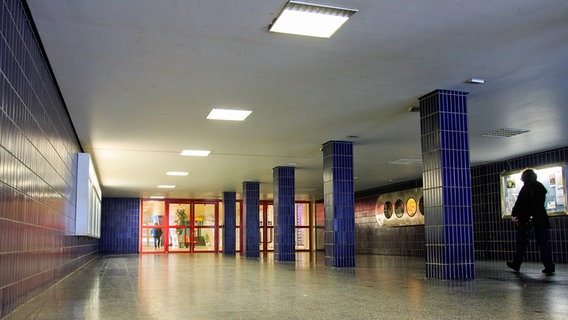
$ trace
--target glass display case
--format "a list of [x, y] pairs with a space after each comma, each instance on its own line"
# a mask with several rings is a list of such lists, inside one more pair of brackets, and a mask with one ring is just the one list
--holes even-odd
[[[547, 212], [549, 216], [564, 215], [568, 214], [566, 207], [566, 163], [557, 163], [549, 165], [532, 168], [537, 175], [537, 180], [542, 183], [547, 190], [545, 205]], [[517, 199], [519, 193], [523, 185], [521, 178], [522, 172], [527, 169], [518, 170], [505, 172], [500, 175], [501, 207], [502, 218], [510, 218], [513, 207]]]

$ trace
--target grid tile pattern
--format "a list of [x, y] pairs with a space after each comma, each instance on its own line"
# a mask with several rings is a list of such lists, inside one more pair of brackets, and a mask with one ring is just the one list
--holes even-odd
[[442, 279], [471, 279], [475, 277], [474, 270], [473, 222], [472, 211], [468, 135], [466, 93], [447, 90], [437, 90], [420, 98], [421, 120], [421, 138], [423, 157], [423, 187], [425, 212], [426, 268], [428, 277]]
[[378, 198], [382, 194], [422, 187], [422, 179], [417, 179], [355, 193], [355, 216], [356, 254], [370, 254], [421, 257], [424, 257], [425, 251], [425, 244], [424, 225], [420, 225], [399, 227], [381, 227], [378, 223], [376, 217], [376, 207]]
[[353, 142], [343, 141], [331, 141], [323, 144], [323, 172], [324, 194], [325, 218], [325, 229], [324, 233], [325, 243], [325, 257], [327, 266], [338, 267], [353, 267], [355, 264], [355, 233], [354, 210], [353, 167]]
[[139, 252], [140, 206], [141, 199], [137, 198], [115, 198], [103, 197], [101, 207], [101, 228], [100, 251], [105, 254], [130, 254]]
[[[515, 158], [505, 161], [479, 166], [472, 168], [472, 186], [475, 250], [476, 258], [491, 260], [511, 260], [515, 250], [516, 231], [510, 220], [501, 218], [500, 182], [500, 173], [505, 171], [520, 170], [527, 168], [568, 161], [568, 146], [535, 154]], [[550, 241], [552, 246], [554, 262], [568, 263], [568, 217], [564, 216], [551, 217]], [[540, 262], [540, 253], [533, 240], [528, 247], [525, 261]]]
[[223, 254], [236, 254], [236, 192], [223, 192], [223, 208], [224, 216], [223, 239]]
[[273, 168], [273, 195], [275, 230], [274, 259], [282, 261], [295, 261], [296, 254], [295, 243], [295, 223], [294, 219], [295, 215], [295, 167], [280, 166]]
[[246, 257], [260, 257], [260, 228], [259, 224], [260, 204], [260, 186], [259, 182], [243, 182], [243, 203], [244, 217], [242, 222], [244, 230], [243, 240], [244, 244], [243, 253]]
[[0, 1], [0, 197], [0, 301], [0, 318], [17, 306], [63, 278], [95, 257], [98, 252], [98, 240], [74, 236], [75, 230], [76, 165], [75, 154], [82, 150], [54, 79], [42, 48], [23, 3], [15, 0]]

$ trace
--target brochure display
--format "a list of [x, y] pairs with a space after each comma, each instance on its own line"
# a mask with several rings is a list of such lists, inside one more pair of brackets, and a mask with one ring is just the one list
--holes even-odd
[[[558, 163], [550, 165], [534, 168], [532, 168], [538, 176], [537, 180], [543, 184], [547, 191], [545, 206], [549, 216], [562, 215], [568, 214], [566, 207], [566, 163]], [[523, 185], [521, 178], [521, 174], [526, 169], [513, 171], [505, 172], [500, 175], [500, 181], [502, 214], [502, 218], [510, 218], [513, 207], [517, 199], [519, 193]]]

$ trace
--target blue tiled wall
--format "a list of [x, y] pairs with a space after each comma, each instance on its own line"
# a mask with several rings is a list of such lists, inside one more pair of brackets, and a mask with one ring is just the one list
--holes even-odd
[[353, 142], [343, 141], [331, 141], [323, 144], [323, 176], [324, 190], [325, 224], [324, 238], [325, 244], [325, 262], [327, 266], [338, 267], [351, 267], [355, 265], [355, 230], [354, 207], [353, 170]]
[[[566, 147], [535, 154], [523, 156], [500, 162], [479, 166], [472, 168], [472, 184], [474, 223], [475, 252], [477, 258], [491, 260], [511, 260], [514, 252], [515, 244], [515, 232], [511, 221], [501, 219], [500, 185], [500, 174], [504, 171], [517, 170], [568, 161], [568, 147]], [[559, 216], [551, 218], [551, 242], [553, 250], [553, 257], [556, 262], [568, 263], [568, 216]], [[527, 254], [527, 261], [540, 261], [539, 251], [532, 241]]]
[[425, 217], [426, 263], [427, 277], [443, 279], [474, 279], [474, 257], [472, 209], [467, 118], [467, 106], [466, 93], [447, 90], [437, 90], [420, 98], [420, 114], [423, 167], [423, 185]]
[[[506, 161], [471, 167], [472, 194], [473, 232], [475, 259], [500, 261], [511, 260], [514, 252], [515, 244], [515, 231], [511, 221], [501, 219], [501, 208], [499, 182], [499, 174], [504, 171], [521, 169], [568, 161], [568, 147], [538, 153], [515, 158]], [[415, 180], [356, 193], [355, 209], [356, 219], [357, 253], [364, 254], [383, 254], [421, 257], [425, 255], [425, 241], [424, 226], [379, 228], [375, 218], [375, 204], [380, 194], [404, 190], [422, 186], [422, 179]], [[568, 263], [568, 216], [552, 217], [551, 239], [554, 261], [560, 263]], [[539, 262], [540, 258], [538, 250], [534, 243], [530, 244], [527, 254], [527, 261]]]
[[282, 166], [273, 168], [274, 219], [275, 223], [274, 259], [282, 261], [295, 261], [295, 239], [295, 186], [294, 167], [286, 167]]
[[244, 218], [242, 224], [245, 232], [243, 239], [244, 245], [243, 252], [246, 257], [260, 257], [260, 231], [259, 227], [260, 186], [259, 182], [243, 182], [243, 193], [244, 197], [243, 202]]
[[139, 229], [140, 207], [140, 198], [115, 198], [103, 197], [101, 208], [101, 227], [100, 250], [102, 254], [130, 254], [139, 252]]
[[44, 53], [24, 4], [18, 0], [0, 1], [0, 203], [0, 317], [4, 316], [19, 305], [58, 281], [97, 256], [99, 240], [75, 236], [75, 204], [76, 188], [75, 175], [76, 165], [75, 154], [82, 150], [48, 63], [43, 59]]
[[236, 192], [223, 192], [224, 223], [223, 234], [223, 254], [236, 254], [236, 204], [237, 206], [236, 197]]

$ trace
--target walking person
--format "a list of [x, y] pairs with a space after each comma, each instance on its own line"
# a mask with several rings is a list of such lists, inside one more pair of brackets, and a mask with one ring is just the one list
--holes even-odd
[[162, 229], [157, 227], [158, 225], [158, 223], [154, 223], [156, 227], [151, 230], [151, 234], [154, 238], [154, 243], [155, 249], [159, 248], [161, 245], [161, 240], [163, 233]]
[[552, 258], [552, 249], [549, 240], [549, 234], [550, 224], [548, 215], [544, 206], [547, 190], [541, 183], [537, 181], [537, 175], [533, 170], [527, 169], [522, 173], [521, 178], [524, 184], [519, 193], [518, 197], [512, 210], [512, 221], [517, 225], [517, 231], [516, 252], [512, 261], [507, 261], [507, 266], [517, 272], [519, 271], [530, 239], [534, 237], [536, 242], [540, 249], [540, 254], [544, 269], [541, 271], [547, 275], [553, 275], [555, 271], [555, 265]]

